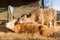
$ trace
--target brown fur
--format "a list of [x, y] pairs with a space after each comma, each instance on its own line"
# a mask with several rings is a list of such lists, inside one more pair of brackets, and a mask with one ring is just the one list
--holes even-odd
[[29, 24], [25, 23], [27, 24], [16, 24], [14, 27], [14, 31], [17, 33], [21, 32], [24, 33], [36, 33], [40, 30], [38, 30], [39, 24], [33, 24], [27, 23]]
[[31, 17], [30, 18], [34, 20], [35, 20], [41, 24], [43, 24], [43, 25], [48, 23], [51, 22], [55, 22], [56, 20], [56, 13], [54, 9], [36, 9], [31, 12]]
[[17, 33], [19, 33], [21, 30], [23, 26], [22, 24], [16, 24], [14, 27], [14, 31]]
[[54, 28], [50, 28], [44, 25], [41, 27], [42, 33], [43, 36], [48, 36], [52, 35], [54, 30], [52, 29]]
[[54, 14], [56, 14], [54, 10], [52, 9], [37, 9], [39, 10], [38, 13], [39, 18], [39, 22], [44, 23], [42, 24], [50, 22], [56, 19], [56, 15]]

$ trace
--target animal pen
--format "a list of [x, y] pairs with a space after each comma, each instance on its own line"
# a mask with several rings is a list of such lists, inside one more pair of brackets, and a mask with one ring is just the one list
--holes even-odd
[[60, 37], [60, 23], [59, 25], [60, 21], [60, 19], [59, 16], [60, 18], [59, 11], [57, 14], [56, 9], [55, 11], [52, 7], [52, 0], [51, 3], [51, 7], [48, 7], [50, 8], [43, 6], [45, 5], [44, 2], [45, 4], [44, 0], [43, 1], [41, 0], [0, 0], [0, 36], [1, 38], [0, 39], [3, 40], [39, 40], [37, 39], [42, 40], [58, 40], [59, 38], [57, 37]]

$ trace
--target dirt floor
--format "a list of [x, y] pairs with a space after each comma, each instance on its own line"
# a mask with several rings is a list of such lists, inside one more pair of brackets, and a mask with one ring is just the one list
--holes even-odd
[[54, 34], [53, 35], [49, 37], [45, 37], [35, 33], [34, 35], [30, 34], [26, 35], [25, 33], [18, 33], [18, 34], [13, 31], [8, 29], [1, 25], [0, 26], [0, 40], [60, 40], [60, 29], [59, 31], [60, 28], [58, 27], [54, 28], [57, 30], [54, 30]]

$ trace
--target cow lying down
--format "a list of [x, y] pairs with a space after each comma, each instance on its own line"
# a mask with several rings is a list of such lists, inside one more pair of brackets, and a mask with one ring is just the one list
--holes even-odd
[[6, 27], [12, 30], [16, 33], [27, 33], [27, 36], [30, 32], [31, 34], [38, 33], [44, 36], [49, 36], [53, 34], [53, 28], [47, 27], [46, 25], [42, 25], [37, 23], [33, 24], [35, 23], [19, 23], [15, 24], [16, 19], [13, 20], [15, 21], [11, 21], [8, 23], [6, 23]]
[[[28, 26], [28, 24], [32, 25], [30, 24], [37, 24], [37, 22], [29, 21], [30, 20], [25, 21], [25, 20], [14, 19], [5, 24], [6, 28], [10, 29], [16, 32], [17, 34], [23, 27], [23, 29], [27, 27], [25, 26]], [[31, 27], [32, 26], [30, 26], [30, 27]]]
[[21, 32], [24, 33], [28, 33], [26, 34], [30, 33], [35, 34], [33, 33], [38, 33], [44, 36], [49, 36], [53, 34], [53, 31], [54, 29], [50, 27], [45, 26], [47, 25], [35, 24], [18, 24], [14, 27], [14, 31], [17, 33]]

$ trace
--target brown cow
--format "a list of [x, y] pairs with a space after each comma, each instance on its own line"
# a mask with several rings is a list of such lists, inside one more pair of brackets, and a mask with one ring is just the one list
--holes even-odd
[[41, 24], [50, 23], [50, 27], [52, 27], [52, 23], [50, 22], [54, 22], [56, 19], [56, 15], [55, 10], [51, 9], [38, 9], [38, 10], [39, 22], [43, 23]]
[[[32, 19], [40, 23], [40, 24], [44, 25], [44, 24], [48, 24], [49, 23], [50, 27], [52, 27], [52, 22], [55, 22], [56, 21], [56, 13], [54, 9], [36, 9], [31, 12], [31, 17]], [[35, 14], [33, 15], [33, 14]], [[34, 15], [36, 15], [34, 16]], [[34, 19], [34, 18], [36, 18]]]

